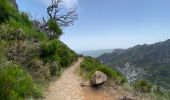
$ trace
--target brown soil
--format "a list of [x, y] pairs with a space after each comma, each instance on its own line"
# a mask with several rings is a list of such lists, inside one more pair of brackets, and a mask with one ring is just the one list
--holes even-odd
[[107, 87], [107, 83], [101, 87], [97, 89], [96, 88], [92, 88], [90, 85], [82, 86], [81, 87], [82, 82], [85, 82], [78, 74], [77, 72], [79, 72], [80, 64], [83, 60], [83, 58], [79, 58], [79, 60], [74, 64], [63, 72], [61, 76], [57, 81], [50, 83], [48, 89], [45, 94], [44, 100], [119, 100], [117, 99], [121, 96], [119, 92], [115, 92], [119, 90], [116, 87], [112, 86], [110, 88], [109, 84]]

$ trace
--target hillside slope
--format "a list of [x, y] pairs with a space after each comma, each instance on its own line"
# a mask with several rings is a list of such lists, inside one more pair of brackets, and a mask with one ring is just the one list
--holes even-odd
[[[127, 82], [123, 75], [116, 70], [112, 70], [112, 69], [102, 64], [93, 58], [87, 58], [83, 61], [78, 59], [78, 55], [65, 44], [59, 40], [61, 30], [57, 22], [54, 22], [54, 20], [50, 20], [49, 23], [51, 22], [50, 26], [55, 26], [57, 37], [50, 38], [47, 31], [42, 31], [37, 28], [29, 18], [28, 14], [24, 12], [19, 12], [15, 0], [0, 0], [0, 99], [7, 100], [42, 99], [43, 90], [48, 86], [52, 79], [58, 79], [54, 85], [48, 87], [55, 91], [50, 92], [55, 98], [60, 97], [59, 95], [63, 93], [64, 97], [72, 96], [77, 98], [77, 92], [80, 92], [80, 90], [75, 90], [78, 86], [80, 89], [80, 84], [77, 76], [73, 74], [74, 70], [79, 67], [79, 71], [82, 76], [81, 79], [86, 78], [90, 79], [95, 71], [99, 70], [105, 73], [109, 78], [107, 82], [111, 82], [108, 84], [103, 84], [109, 88], [95, 91], [91, 87], [87, 87], [85, 91], [84, 90], [86, 100], [90, 100], [89, 97], [92, 97], [92, 100], [96, 97], [102, 99], [100, 100], [106, 99], [105, 96], [109, 97], [109, 98], [113, 96], [112, 93], [115, 93], [114, 98], [129, 95], [127, 96], [131, 96], [131, 91], [127, 92], [122, 89], [123, 88], [122, 83]], [[47, 99], [50, 99], [51, 95], [47, 95]], [[79, 61], [72, 66], [73, 63], [77, 61]], [[68, 87], [63, 85], [70, 84]], [[70, 93], [71, 95], [64, 94], [65, 93]], [[144, 88], [149, 85], [145, 84]], [[71, 91], [66, 91], [71, 88]], [[59, 78], [60, 74], [63, 75]], [[119, 84], [115, 87], [115, 84]], [[120, 93], [118, 87], [120, 87]], [[64, 68], [66, 70], [63, 72]], [[57, 33], [58, 29], [59, 33]], [[115, 91], [112, 90], [115, 89]]]
[[51, 40], [48, 36], [47, 33], [39, 31], [33, 24], [29, 17], [27, 13], [21, 12], [17, 9], [17, 5], [12, 4], [16, 4], [15, 0], [0, 0], [0, 89], [1, 87], [0, 94], [0, 98], [6, 100], [23, 100], [23, 98], [38, 98], [42, 96], [43, 89], [50, 81], [52, 77], [55, 77], [60, 75], [62, 69], [69, 67], [72, 63], [76, 61], [78, 57], [77, 54], [61, 41], [57, 38]]
[[[149, 45], [138, 45], [134, 47], [130, 48], [126, 50], [118, 50], [114, 52], [106, 54], [101, 55], [101, 56], [97, 58], [102, 62], [108, 65], [118, 69], [128, 77], [129, 73], [127, 73], [129, 68], [132, 67], [134, 68], [132, 70], [136, 70], [135, 68], [140, 69], [140, 71], [144, 71], [143, 73], [140, 72], [136, 74], [142, 74], [144, 75], [141, 76], [145, 79], [150, 80], [154, 83], [156, 83], [162, 86], [164, 86], [170, 88], [170, 48], [170, 40], [168, 40], [166, 41], [157, 43]], [[123, 69], [127, 68], [127, 70], [123, 70]], [[131, 73], [132, 74], [133, 71]], [[135, 72], [137, 71], [134, 71]]]

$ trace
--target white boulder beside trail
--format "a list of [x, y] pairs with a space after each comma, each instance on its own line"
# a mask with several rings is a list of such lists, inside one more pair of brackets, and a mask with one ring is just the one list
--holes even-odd
[[91, 80], [91, 85], [99, 85], [107, 81], [107, 75], [100, 71], [96, 71], [92, 77]]

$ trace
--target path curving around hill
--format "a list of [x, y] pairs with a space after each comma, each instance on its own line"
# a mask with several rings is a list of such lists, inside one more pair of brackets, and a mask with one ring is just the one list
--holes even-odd
[[59, 79], [54, 82], [52, 82], [50, 83], [48, 88], [46, 92], [45, 90], [44, 100], [118, 100], [116, 99], [118, 95], [117, 94], [114, 90], [115, 89], [109, 89], [114, 91], [109, 91], [101, 89], [97, 90], [92, 88], [92, 87], [88, 85], [83, 87], [81, 86], [82, 82], [85, 82], [79, 74], [78, 74], [80, 70], [80, 65], [83, 60], [83, 58], [79, 58], [77, 62], [76, 62], [71, 66], [63, 72]]

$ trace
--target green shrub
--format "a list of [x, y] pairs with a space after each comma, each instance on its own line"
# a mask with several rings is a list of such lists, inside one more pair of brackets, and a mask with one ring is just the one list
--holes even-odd
[[146, 93], [151, 92], [152, 86], [152, 84], [148, 81], [142, 80], [138, 80], [133, 83], [132, 84], [134, 88], [136, 91]]
[[51, 41], [47, 43], [43, 43], [41, 46], [41, 55], [39, 56], [44, 57], [52, 57], [54, 54], [55, 56], [55, 54], [57, 50], [57, 42], [55, 41]]
[[70, 66], [73, 62], [77, 60], [78, 57], [76, 53], [69, 48], [67, 46], [60, 42], [58, 46], [57, 53], [59, 55], [60, 59], [60, 64], [62, 67], [66, 67]]
[[7, 23], [19, 29], [16, 30], [21, 29], [25, 32], [25, 33], [31, 37], [37, 38], [41, 40], [45, 40], [48, 39], [45, 33], [39, 32], [32, 24], [31, 20], [29, 18], [28, 14], [24, 12], [19, 13], [18, 10], [16, 10], [15, 6], [9, 2], [11, 0], [0, 0], [0, 24], [5, 23]]
[[34, 39], [32, 38], [37, 39], [41, 41], [48, 40], [48, 38], [45, 33], [41, 32], [40, 32], [33, 26], [31, 20], [30, 22], [29, 17], [27, 20], [28, 15], [22, 14], [24, 15], [19, 15], [19, 17], [15, 19], [16, 18], [10, 19], [10, 21], [8, 23], [13, 26], [17, 28], [18, 29], [22, 29], [25, 34], [26, 34], [29, 39]]
[[14, 17], [10, 18], [9, 23], [13, 24], [10, 22], [13, 21], [13, 22], [15, 21], [17, 22], [13, 25], [16, 25], [18, 27], [29, 27], [29, 28], [33, 27], [32, 24], [32, 22], [29, 17], [28, 13], [24, 12], [19, 12], [21, 13], [18, 12], [16, 17]]
[[131, 84], [134, 92], [135, 92], [136, 95], [141, 96], [139, 97], [143, 100], [147, 99], [145, 100], [170, 100], [170, 91], [165, 88], [161, 88], [158, 86], [151, 84], [150, 81], [142, 80], [138, 80], [136, 81]]
[[[40, 96], [40, 92], [40, 91], [37, 92], [37, 90], [41, 90], [39, 88], [35, 91], [34, 84], [32, 79], [30, 75], [26, 74], [19, 66], [13, 64], [9, 64], [9, 65], [4, 67], [4, 66], [0, 68], [0, 89], [1, 87], [0, 92], [0, 98], [6, 100], [19, 100], [23, 98], [33, 96], [33, 95], [36, 96]], [[38, 93], [39, 95], [37, 95]], [[37, 94], [34, 94], [35, 93]]]
[[4, 66], [3, 65], [6, 60], [5, 54], [6, 48], [5, 49], [6, 43], [6, 42], [2, 40], [0, 40], [0, 66]]
[[26, 39], [26, 36], [21, 28], [17, 28], [14, 26], [7, 24], [3, 24], [1, 25], [0, 26], [0, 39], [3, 40], [9, 41], [14, 40], [22, 40]]
[[16, 17], [17, 15], [17, 11], [15, 7], [10, 3], [9, 4], [9, 0], [0, 0], [0, 24], [1, 24], [7, 21], [12, 17]]
[[56, 63], [58, 62], [52, 62], [50, 65], [50, 72], [52, 76], [59, 75], [60, 75], [61, 68], [59, 64]]
[[7, 49], [5, 55], [6, 53], [6, 58], [7, 56], [8, 60], [16, 61], [15, 62], [20, 64], [24, 67], [28, 67], [26, 66], [30, 67], [29, 64], [32, 59], [38, 57], [39, 55], [39, 49], [38, 45], [31, 41], [21, 41], [15, 40], [17, 41], [13, 41], [7, 42], [6, 49]]
[[60, 66], [66, 67], [70, 65], [73, 61], [72, 60], [71, 55], [69, 51], [63, 48], [63, 51], [57, 54], [59, 54], [61, 58], [60, 64], [62, 65]]
[[81, 64], [81, 74], [83, 74], [83, 76], [87, 79], [91, 79], [91, 78], [95, 71], [101, 71], [111, 78], [117, 79], [116, 80], [120, 83], [122, 83], [126, 81], [125, 77], [123, 76], [117, 71], [110, 68], [109, 67], [102, 64], [95, 59], [94, 58], [86, 57], [82, 63]]
[[49, 19], [47, 23], [49, 28], [49, 30], [53, 31], [53, 35], [50, 36], [50, 39], [56, 39], [54, 38], [58, 39], [63, 33], [56, 21], [52, 19]]
[[18, 19], [17, 20], [25, 26], [30, 27], [32, 27], [32, 23], [29, 18], [29, 15], [27, 13], [23, 12], [20, 13], [20, 18]]
[[42, 58], [47, 62], [51, 61], [55, 61], [59, 62], [59, 63], [62, 67], [66, 67], [70, 65], [78, 58], [76, 53], [69, 48], [60, 41], [58, 40], [52, 40], [47, 43], [43, 43], [41, 46], [41, 53], [40, 57]]
[[49, 80], [51, 75], [50, 72], [50, 64], [49, 63], [45, 63], [41, 60], [37, 58], [33, 59], [32, 59], [27, 69], [28, 69], [31, 75], [33, 76], [34, 80], [36, 80], [36, 82], [44, 84], [42, 83], [44, 83]]
[[38, 84], [33, 84], [33, 90], [34, 90], [32, 94], [32, 95], [34, 98], [38, 98], [42, 96], [43, 92], [42, 90], [42, 86]]

